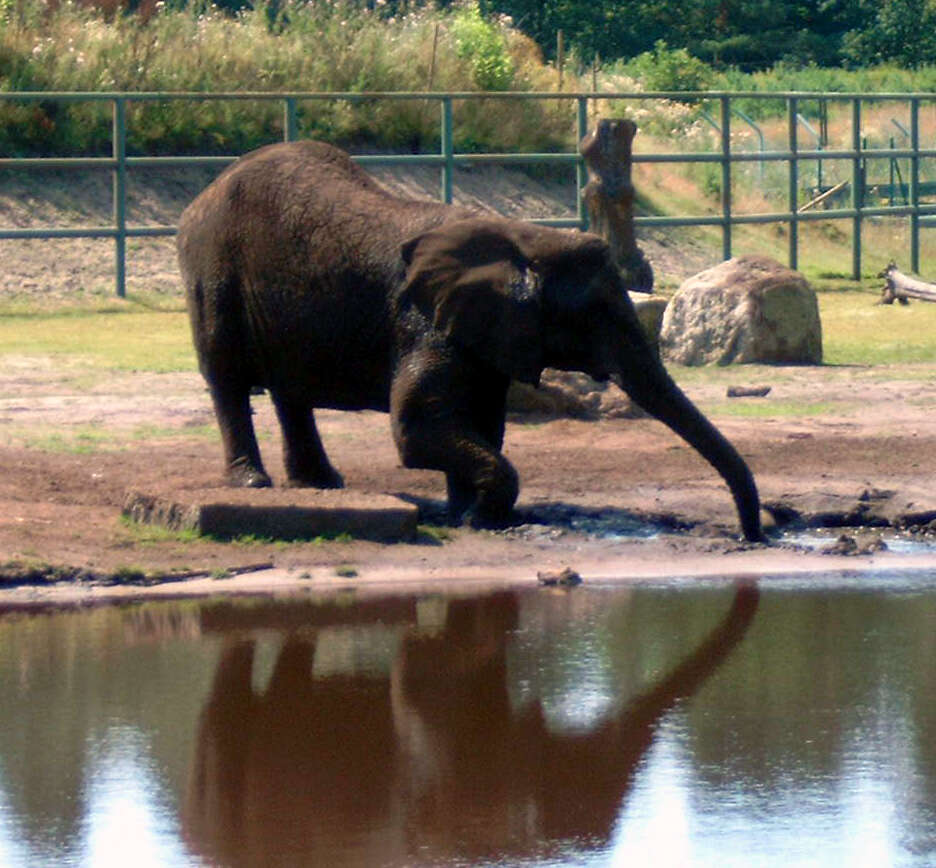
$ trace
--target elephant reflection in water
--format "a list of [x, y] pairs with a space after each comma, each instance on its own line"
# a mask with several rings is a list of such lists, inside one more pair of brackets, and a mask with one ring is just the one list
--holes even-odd
[[450, 603], [444, 630], [435, 636], [412, 635], [403, 642], [389, 680], [347, 676], [312, 678], [313, 640], [295, 634], [284, 643], [266, 691], [257, 696], [251, 685], [254, 647], [251, 641], [233, 640], [226, 646], [201, 720], [185, 812], [186, 838], [193, 849], [214, 864], [235, 866], [285, 864], [354, 866], [436, 864], [452, 858], [474, 861], [547, 855], [562, 844], [592, 847], [606, 843], [641, 760], [652, 743], [658, 721], [678, 700], [692, 696], [741, 641], [756, 612], [759, 594], [754, 584], [738, 585], [730, 609], [714, 630], [675, 669], [613, 716], [585, 734], [551, 733], [538, 703], [516, 710], [509, 701], [506, 659], [507, 640], [518, 619], [517, 596], [507, 593]]

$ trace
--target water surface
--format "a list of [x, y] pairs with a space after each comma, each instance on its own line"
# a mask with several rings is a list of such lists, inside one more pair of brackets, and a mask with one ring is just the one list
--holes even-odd
[[473, 597], [345, 595], [285, 601], [153, 603], [73, 613], [5, 616], [0, 630], [0, 865], [126, 865], [151, 865], [508, 866], [701, 865], [935, 865], [936, 854], [936, 573], [908, 572], [878, 577], [840, 575], [737, 584], [714, 582], [502, 592]]

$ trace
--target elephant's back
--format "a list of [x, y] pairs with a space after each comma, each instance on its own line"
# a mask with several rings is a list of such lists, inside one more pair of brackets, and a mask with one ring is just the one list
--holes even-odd
[[351, 407], [362, 400], [368, 406], [385, 403], [394, 348], [393, 299], [406, 278], [401, 245], [411, 237], [462, 213], [442, 204], [402, 199], [387, 192], [341, 150], [319, 142], [306, 141], [268, 146], [245, 156], [222, 173], [182, 214], [178, 240], [180, 259], [194, 321], [206, 330], [226, 317], [236, 322], [245, 354], [254, 361], [264, 380], [282, 371], [316, 371], [314, 378], [304, 378], [309, 390], [323, 383], [321, 394], [307, 395], [319, 406]]

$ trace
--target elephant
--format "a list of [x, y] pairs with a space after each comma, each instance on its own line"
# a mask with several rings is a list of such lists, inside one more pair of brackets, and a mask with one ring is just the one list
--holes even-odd
[[601, 382], [616, 376], [631, 399], [686, 440], [722, 475], [733, 495], [745, 539], [762, 540], [759, 499], [753, 475], [736, 450], [676, 386], [641, 329], [627, 293], [627, 279], [612, 262], [607, 242], [592, 234], [558, 229], [390, 194], [340, 149], [314, 140], [269, 145], [245, 155], [216, 178], [182, 213], [176, 243], [199, 368], [209, 389], [222, 437], [228, 484], [259, 488], [272, 485], [261, 459], [251, 417], [250, 394], [257, 386], [269, 391], [282, 432], [287, 486], [341, 487], [344, 479], [329, 461], [316, 428], [314, 408], [389, 411], [392, 435], [404, 466], [444, 472], [451, 522], [498, 528], [510, 522], [519, 490], [518, 474], [501, 452], [505, 432], [506, 396], [511, 379], [536, 385], [544, 368], [581, 371]]
[[[219, 611], [211, 627], [223, 642], [212, 686], [199, 717], [182, 814], [184, 838], [195, 855], [217, 866], [304, 865], [524, 864], [576, 848], [592, 851], [606, 847], [664, 718], [675, 706], [692, 699], [740, 647], [755, 619], [761, 595], [755, 582], [736, 583], [731, 603], [714, 627], [669, 668], [656, 673], [646, 688], [584, 730], [554, 731], [538, 698], [518, 705], [512, 698], [508, 655], [519, 624], [521, 597], [513, 590], [472, 598], [449, 598], [443, 622], [433, 632], [405, 626], [386, 676], [369, 671], [315, 674], [313, 665], [319, 634], [313, 625], [318, 611], [302, 623], [298, 606], [284, 607], [278, 629], [273, 605], [257, 613], [253, 628], [243, 616], [224, 622], [231, 609]], [[284, 636], [264, 688], [255, 687], [260, 655], [255, 635], [259, 630]]]

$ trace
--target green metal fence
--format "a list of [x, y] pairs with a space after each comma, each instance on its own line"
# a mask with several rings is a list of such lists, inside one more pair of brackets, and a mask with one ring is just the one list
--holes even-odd
[[[183, 100], [276, 101], [282, 104], [284, 140], [299, 138], [298, 105], [317, 101], [420, 100], [438, 104], [440, 113], [440, 152], [435, 154], [377, 155], [355, 157], [360, 163], [372, 165], [427, 165], [440, 167], [440, 199], [451, 203], [455, 167], [480, 163], [511, 164], [553, 163], [574, 166], [578, 191], [577, 215], [573, 218], [542, 218], [535, 222], [558, 226], [587, 227], [587, 217], [582, 192], [587, 178], [583, 161], [578, 152], [507, 154], [455, 153], [453, 145], [453, 105], [465, 100], [562, 100], [572, 105], [578, 142], [586, 135], [590, 115], [600, 99], [602, 106], [631, 102], [675, 101], [710, 105], [704, 116], [718, 132], [719, 147], [707, 152], [634, 153], [634, 163], [708, 163], [718, 166], [720, 199], [719, 213], [703, 215], [640, 216], [636, 226], [716, 226], [721, 228], [723, 257], [732, 257], [732, 227], [747, 224], [779, 223], [788, 226], [788, 261], [791, 268], [799, 266], [799, 224], [813, 220], [843, 220], [851, 222], [853, 279], [861, 278], [863, 221], [877, 217], [900, 217], [909, 220], [909, 255], [911, 271], [919, 272], [921, 227], [936, 224], [936, 204], [922, 201], [921, 160], [936, 157], [936, 147], [921, 147], [920, 112], [922, 105], [936, 106], [936, 94], [744, 93], [712, 92], [582, 93], [247, 93], [99, 93], [1, 92], [0, 99], [24, 102], [106, 102], [112, 104], [112, 144], [110, 157], [0, 158], [0, 169], [13, 170], [98, 168], [113, 173], [113, 222], [107, 226], [28, 228], [0, 228], [0, 240], [48, 238], [113, 238], [115, 243], [115, 283], [118, 296], [126, 295], [126, 239], [175, 235], [176, 228], [132, 226], [127, 221], [127, 174], [132, 168], [222, 166], [232, 162], [237, 156], [131, 156], [127, 154], [127, 106], [138, 102]], [[734, 213], [732, 166], [751, 162], [787, 164], [788, 180], [786, 207], [767, 213]], [[799, 207], [802, 165], [816, 163], [821, 181], [822, 163], [840, 159], [850, 162], [850, 206], [807, 212]], [[872, 102], [901, 102], [909, 108], [909, 125], [898, 124], [908, 141], [906, 147], [871, 148], [862, 137], [862, 107]], [[871, 205], [866, 200], [867, 162], [883, 159], [908, 161], [907, 179], [901, 176], [903, 204]], [[816, 105], [823, 117], [832, 102], [849, 104], [851, 113], [851, 146], [831, 150], [800, 114], [801, 105]], [[767, 150], [759, 127], [737, 104], [758, 99], [783, 100], [786, 105], [787, 148]], [[732, 145], [732, 115], [739, 117], [759, 134], [760, 148], [752, 152]], [[801, 149], [797, 133], [802, 123], [816, 138], [813, 148]]]

